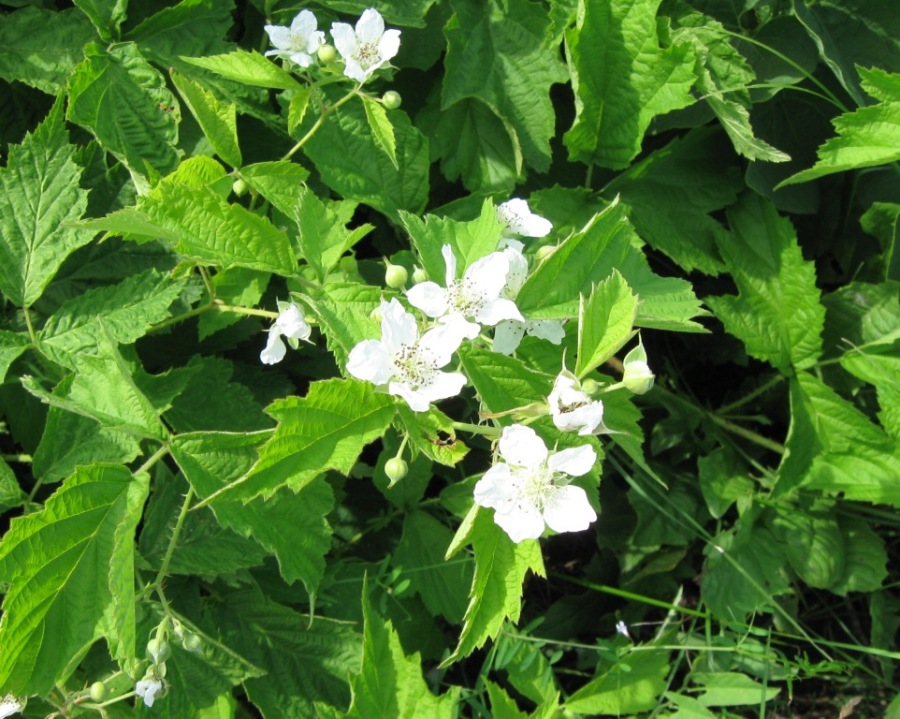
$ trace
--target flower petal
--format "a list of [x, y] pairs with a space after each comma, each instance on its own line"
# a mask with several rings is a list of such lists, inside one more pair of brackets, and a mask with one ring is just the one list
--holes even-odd
[[408, 383], [390, 382], [388, 386], [388, 392], [392, 395], [399, 396], [406, 401], [410, 408], [415, 412], [426, 412], [430, 407], [430, 401], [421, 391], [414, 390]]
[[400, 30], [394, 29], [390, 29], [385, 32], [378, 44], [378, 53], [382, 61], [379, 65], [380, 67], [396, 56], [399, 51], [400, 43]]
[[290, 303], [287, 308], [280, 313], [275, 322], [276, 326], [281, 333], [286, 336], [294, 339], [307, 340], [311, 333], [311, 327], [306, 321], [299, 307], [294, 303]]
[[565, 431], [578, 431], [579, 435], [586, 436], [594, 434], [598, 427], [602, 425], [604, 410], [603, 403], [598, 400], [566, 412], [554, 413], [551, 404], [551, 412], [554, 425], [559, 429]]
[[494, 332], [493, 351], [509, 356], [513, 354], [520, 344], [525, 332], [526, 323], [515, 320], [507, 320], [496, 325]]
[[261, 351], [260, 356], [261, 362], [268, 365], [272, 365], [281, 361], [286, 356], [286, 347], [284, 343], [281, 339], [280, 333], [273, 327], [268, 334], [266, 347]]
[[494, 520], [509, 536], [513, 542], [518, 543], [526, 539], [538, 539], [543, 533], [545, 526], [544, 520], [537, 508], [529, 505], [520, 505], [512, 511], [507, 512], [495, 510]]
[[475, 319], [483, 325], [490, 326], [495, 325], [504, 320], [514, 320], [523, 321], [524, 319], [513, 301], [505, 298], [498, 298], [487, 302], [479, 309], [475, 315]]
[[562, 472], [574, 477], [581, 476], [590, 471], [597, 459], [596, 453], [591, 445], [583, 445], [573, 448], [565, 449], [550, 456], [547, 465], [553, 472]]
[[519, 198], [514, 198], [498, 206], [497, 213], [500, 220], [505, 223], [511, 232], [529, 237], [545, 237], [552, 229], [552, 223], [540, 216], [532, 213], [526, 201]]
[[351, 351], [346, 367], [348, 373], [359, 379], [371, 382], [377, 385], [381, 385], [387, 383], [393, 375], [395, 370], [391, 356], [385, 349], [383, 343], [376, 340], [364, 340], [356, 345]]
[[445, 243], [442, 247], [441, 252], [445, 262], [445, 283], [448, 287], [456, 280], [457, 261], [450, 245]]
[[528, 272], [528, 262], [521, 250], [508, 245], [503, 251], [509, 263], [509, 270], [506, 278], [506, 282], [502, 290], [502, 295], [510, 299], [514, 299], [517, 295], [526, 280]]
[[479, 294], [483, 294], [488, 300], [498, 298], [506, 282], [506, 278], [509, 271], [509, 261], [503, 252], [494, 252], [481, 258], [468, 267], [464, 274], [465, 282], [475, 287]]
[[352, 26], [346, 23], [334, 22], [331, 28], [331, 33], [335, 47], [345, 61], [352, 57], [357, 48], [357, 41], [356, 34]]
[[586, 493], [581, 487], [568, 485], [560, 487], [552, 487], [546, 499], [543, 512], [543, 517], [549, 527], [557, 532], [567, 532], [582, 531], [588, 528], [597, 518], [597, 514], [591, 506]]
[[315, 16], [311, 11], [304, 9], [294, 17], [290, 27], [291, 33], [305, 38], [317, 30], [317, 20]]
[[361, 43], [377, 43], [384, 33], [385, 28], [383, 19], [380, 13], [374, 8], [368, 8], [362, 14], [356, 24], [355, 29], [355, 34]]
[[381, 342], [385, 351], [392, 356], [398, 353], [403, 346], [413, 345], [418, 337], [418, 327], [414, 316], [406, 310], [396, 298], [392, 298], [389, 303], [381, 302], [381, 309], [382, 318], [381, 323], [382, 335]]
[[448, 308], [448, 302], [447, 291], [435, 283], [430, 281], [426, 281], [416, 285], [409, 289], [407, 293], [407, 298], [411, 305], [421, 310], [429, 317], [435, 318], [444, 315]]
[[504, 428], [499, 443], [500, 455], [510, 464], [516, 466], [536, 469], [541, 467], [547, 458], [548, 451], [544, 442], [531, 427], [515, 424]]
[[553, 344], [560, 345], [565, 338], [565, 331], [562, 321], [558, 320], [526, 320], [525, 325], [525, 330], [528, 335], [549, 341]]
[[459, 394], [467, 381], [466, 376], [461, 373], [436, 372], [431, 381], [420, 387], [420, 393], [430, 401], [435, 401], [455, 396]]
[[[480, 328], [477, 324], [468, 322], [458, 314], [442, 317], [440, 324], [424, 333], [418, 344], [419, 348], [433, 358], [436, 366], [440, 368], [449, 363], [453, 353], [458, 349], [464, 339], [472, 339], [479, 334]], [[474, 328], [474, 335], [471, 329]]]
[[479, 506], [496, 509], [505, 509], [515, 500], [518, 494], [517, 488], [508, 465], [501, 462], [492, 466], [475, 485], [474, 492], [474, 500]]
[[289, 28], [283, 26], [271, 25], [266, 25], [264, 28], [269, 37], [271, 44], [281, 51], [286, 51], [291, 49], [291, 33]]

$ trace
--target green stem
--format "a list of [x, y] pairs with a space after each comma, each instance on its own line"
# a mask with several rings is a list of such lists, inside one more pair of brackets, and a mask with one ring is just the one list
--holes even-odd
[[777, 375], [770, 380], [743, 397], [729, 404], [719, 408], [716, 412], [719, 416], [724, 415], [746, 404], [769, 391], [769, 390], [783, 381], [784, 377], [781, 375]]
[[133, 475], [137, 475], [146, 472], [171, 450], [168, 445], [163, 445], [160, 449], [155, 452], [146, 462], [133, 472]]
[[158, 574], [153, 584], [161, 598], [165, 606], [169, 606], [163, 595], [161, 589], [163, 581], [167, 575], [169, 565], [174, 554], [178, 539], [181, 532], [190, 508], [190, 505], [194, 498], [194, 491], [192, 486], [186, 494], [171, 537]]
[[22, 463], [31, 463], [33, 460], [32, 456], [27, 454], [0, 454], [0, 459], [7, 461]]
[[28, 307], [23, 307], [23, 314], [26, 324], [30, 340], [33, 344], [37, 344], [37, 340], [32, 321], [29, 309]]
[[783, 455], [786, 450], [785, 446], [739, 425], [733, 423], [711, 412], [707, 412], [707, 416], [716, 424], [731, 433], [742, 437], [776, 453]]
[[606, 585], [600, 584], [563, 574], [559, 574], [550, 572], [549, 577], [574, 584], [596, 591], [608, 594], [636, 602], [658, 607], [688, 615], [703, 618], [707, 617], [708, 613], [683, 607], [642, 595], [630, 592]]
[[479, 425], [463, 422], [454, 421], [450, 423], [454, 429], [482, 435], [487, 437], [494, 438], [499, 437], [499, 431], [497, 427]]
[[234, 306], [225, 304], [219, 300], [212, 300], [212, 301], [170, 318], [151, 327], [147, 332], [155, 332], [183, 321], [210, 311], [215, 311], [230, 312], [243, 315], [264, 317], [270, 319], [274, 319], [278, 317], [278, 312]]
[[362, 84], [360, 84], [331, 106], [326, 106], [322, 108], [320, 115], [307, 133], [280, 159], [283, 161], [288, 160], [298, 151], [302, 148], [305, 144], [320, 128], [329, 114], [347, 102], [353, 97], [358, 94]]

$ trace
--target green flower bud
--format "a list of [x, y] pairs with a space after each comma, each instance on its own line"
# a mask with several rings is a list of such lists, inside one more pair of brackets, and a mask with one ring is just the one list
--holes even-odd
[[412, 279], [413, 283], [416, 284], [422, 283], [428, 279], [428, 276], [424, 269], [419, 267], [415, 267], [413, 272]]
[[381, 100], [384, 107], [389, 110], [393, 110], [397, 109], [401, 106], [402, 100], [400, 94], [393, 90], [389, 90], [383, 94]]
[[200, 637], [193, 633], [185, 632], [182, 640], [182, 644], [185, 650], [192, 653], [201, 653], [203, 643]]
[[147, 653], [153, 661], [154, 664], [158, 664], [166, 659], [169, 655], [170, 651], [168, 643], [166, 640], [153, 637], [147, 642]]
[[108, 689], [106, 685], [103, 681], [96, 681], [90, 686], [89, 695], [92, 701], [96, 702], [100, 702], [104, 700], [108, 693]]
[[585, 393], [590, 396], [594, 396], [600, 390], [601, 386], [597, 381], [589, 378], [585, 380], [581, 383], [581, 390]]
[[538, 248], [535, 254], [535, 256], [538, 261], [542, 261], [548, 257], [557, 249], [556, 246], [550, 245], [543, 245]]
[[408, 272], [402, 265], [389, 264], [386, 269], [385, 278], [385, 284], [389, 287], [396, 289], [399, 289], [405, 286], [408, 279]]
[[237, 196], [240, 197], [246, 194], [248, 187], [247, 183], [241, 178], [237, 178], [233, 183], [232, 188], [233, 193]]
[[385, 473], [390, 480], [390, 485], [392, 486], [405, 477], [408, 472], [408, 465], [401, 457], [394, 457], [387, 461], [384, 468]]
[[354, 255], [348, 255], [341, 258], [339, 262], [339, 269], [347, 274], [356, 274], [358, 270], [358, 262]]
[[329, 44], [323, 44], [317, 51], [317, 58], [320, 63], [327, 64], [335, 61], [337, 54], [335, 47]]
[[654, 384], [655, 376], [648, 366], [646, 353], [640, 340], [639, 345], [629, 352], [624, 359], [623, 363], [624, 369], [622, 382], [628, 390], [636, 394], [643, 394], [649, 391]]

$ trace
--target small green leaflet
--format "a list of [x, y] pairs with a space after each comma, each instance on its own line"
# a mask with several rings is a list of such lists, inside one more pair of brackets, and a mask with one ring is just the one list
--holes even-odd
[[781, 690], [777, 687], [765, 687], [744, 674], [733, 672], [722, 672], [712, 673], [698, 672], [692, 675], [692, 681], [704, 687], [704, 692], [697, 698], [703, 706], [722, 706], [759, 705], [774, 698]]
[[109, 611], [113, 613], [112, 627], [119, 647], [118, 658], [127, 659], [135, 655], [133, 537], [148, 490], [148, 475], [133, 475], [124, 467], [116, 465], [93, 465], [80, 468], [48, 501], [42, 511], [14, 520], [0, 547], [0, 576], [12, 583], [3, 603], [4, 614], [0, 626], [0, 692], [24, 696], [47, 693], [63, 676], [68, 664], [100, 636], [99, 625]]
[[618, 662], [606, 672], [579, 689], [566, 701], [565, 706], [568, 711], [591, 715], [618, 716], [650, 711], [658, 706], [658, 697], [668, 684], [666, 679], [669, 672], [669, 653], [662, 649], [653, 649], [646, 652], [632, 654]]
[[593, 289], [589, 297], [581, 296], [579, 306], [578, 347], [575, 374], [582, 378], [602, 364], [634, 336], [633, 324], [637, 311], [638, 299], [618, 272], [614, 271], [612, 275]]
[[457, 436], [451, 418], [433, 406], [426, 412], [413, 412], [405, 403], [397, 405], [398, 418], [403, 422], [412, 447], [433, 461], [449, 466], [454, 466], [466, 456], [468, 448]]
[[63, 103], [58, 101], [45, 119], [33, 133], [27, 135], [21, 145], [10, 145], [7, 166], [0, 169], [0, 290], [18, 307], [29, 307], [39, 298], [68, 255], [91, 240], [92, 232], [66, 226], [80, 218], [87, 205], [87, 192], [78, 187], [82, 172], [74, 160], [75, 148], [68, 144], [68, 136], [63, 119]]
[[252, 86], [275, 89], [292, 90], [302, 87], [293, 76], [259, 53], [237, 50], [231, 53], [204, 57], [181, 57], [183, 61], [206, 69], [229, 80]]
[[399, 170], [396, 152], [396, 141], [393, 126], [387, 112], [381, 103], [365, 94], [362, 98], [367, 120], [377, 145], [385, 152], [395, 169]]
[[329, 350], [333, 353], [339, 366], [344, 368], [350, 353], [355, 345], [362, 340], [380, 337], [379, 323], [372, 319], [372, 313], [380, 306], [382, 291], [378, 287], [353, 283], [329, 283], [310, 298], [305, 298], [322, 325]]
[[520, 360], [497, 353], [464, 345], [459, 352], [464, 371], [486, 409], [493, 413], [503, 412], [537, 402], [542, 402], [551, 391], [553, 383], [552, 377], [526, 367]]
[[0, 385], [4, 382], [7, 373], [10, 366], [27, 348], [30, 343], [28, 337], [24, 334], [12, 332], [5, 330], [0, 330]]
[[220, 158], [233, 167], [238, 168], [242, 165], [242, 158], [238, 141], [236, 119], [236, 108], [234, 104], [221, 102], [215, 95], [184, 75], [172, 71], [170, 75], [174, 84], [197, 121], [216, 153]]

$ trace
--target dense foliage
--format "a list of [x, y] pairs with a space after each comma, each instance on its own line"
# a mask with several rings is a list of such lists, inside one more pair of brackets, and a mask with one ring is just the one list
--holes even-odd
[[0, 715], [192, 718], [397, 717], [900, 717], [896, 636], [900, 621], [897, 554], [900, 498], [900, 14], [890, 0], [417, 0], [86, 0], [0, 1], [0, 417], [0, 504], [5, 520], [0, 551]]

